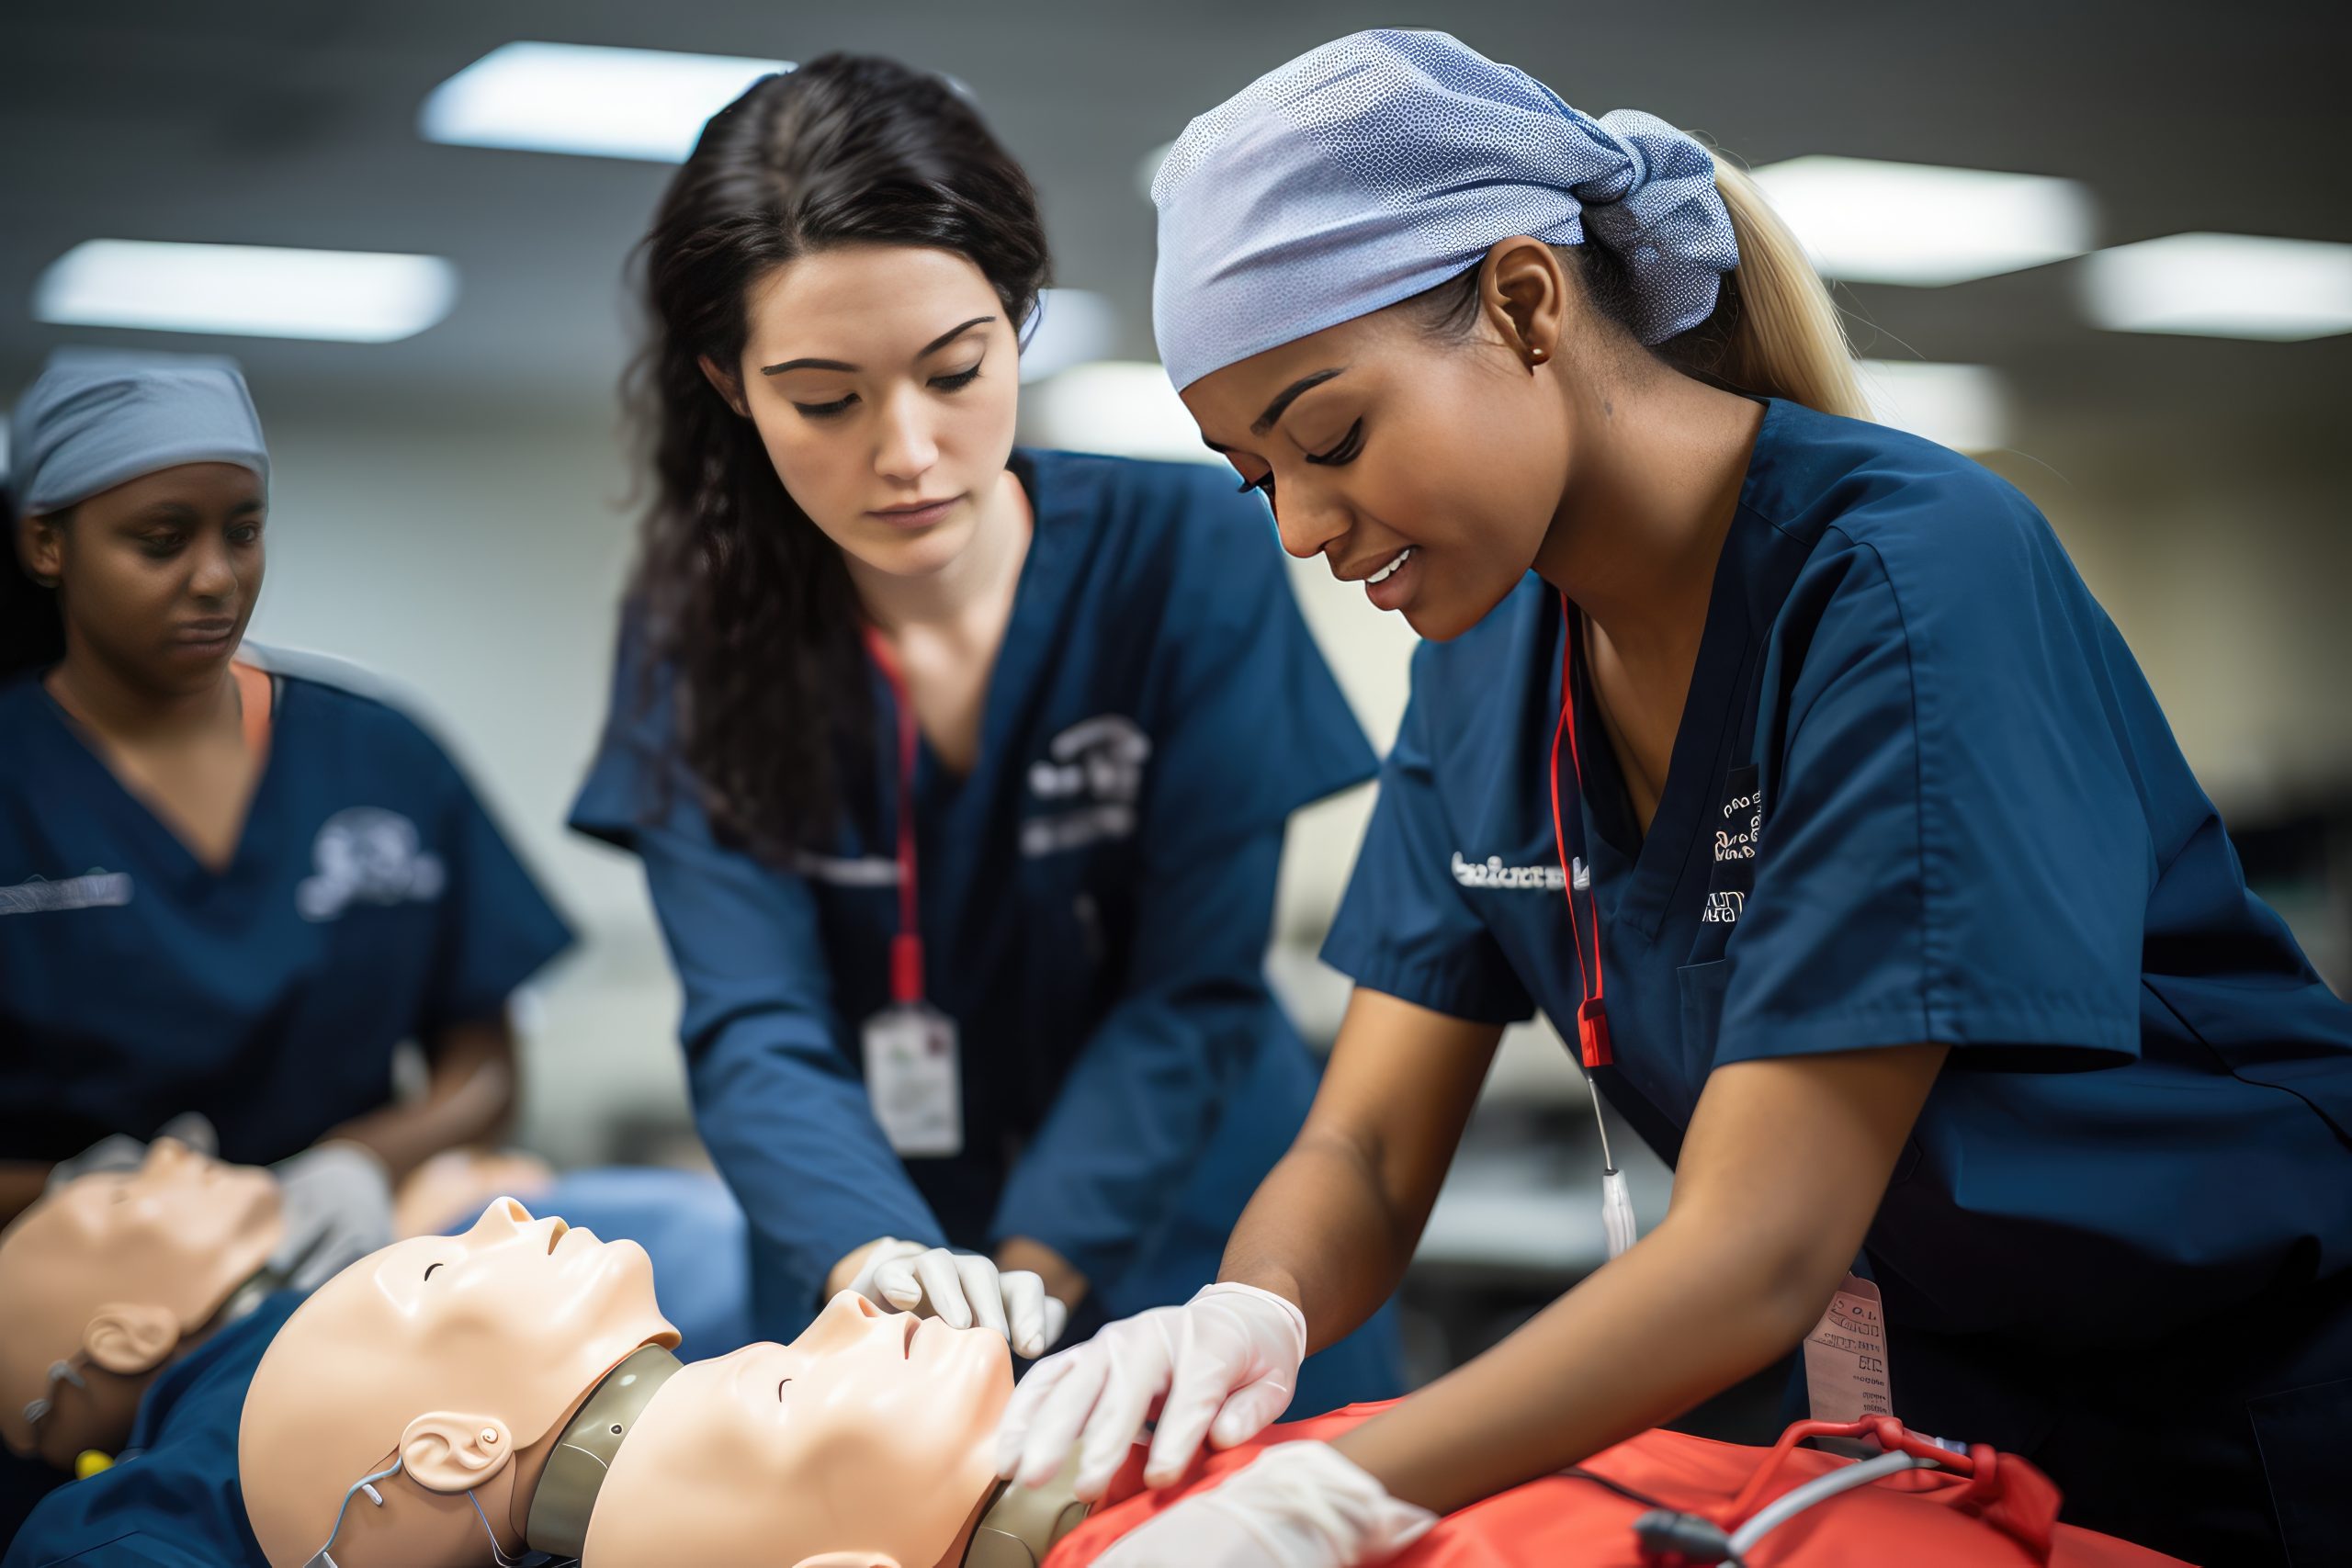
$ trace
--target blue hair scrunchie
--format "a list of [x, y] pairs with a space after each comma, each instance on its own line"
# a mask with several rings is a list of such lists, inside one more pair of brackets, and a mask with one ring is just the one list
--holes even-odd
[[1443, 32], [1377, 29], [1329, 42], [1268, 73], [1187, 127], [1153, 181], [1159, 227], [1153, 316], [1162, 360], [1178, 389], [1223, 367], [1405, 299], [1461, 274], [1498, 241], [1521, 233], [1555, 245], [1599, 240], [1623, 262], [1635, 299], [1635, 327], [1644, 343], [1658, 344], [1705, 321], [1739, 254], [1728, 211], [1715, 185], [1713, 158], [1699, 142], [1654, 116], [1624, 109], [1593, 119], [1521, 70], [1492, 62]]

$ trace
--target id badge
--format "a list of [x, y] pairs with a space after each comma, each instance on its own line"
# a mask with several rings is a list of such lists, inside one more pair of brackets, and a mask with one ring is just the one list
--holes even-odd
[[873, 1109], [894, 1151], [903, 1157], [939, 1157], [957, 1155], [963, 1149], [958, 1041], [955, 1021], [931, 1006], [919, 1002], [888, 1006], [867, 1020], [863, 1032], [865, 1082]]
[[1807, 1335], [1803, 1349], [1812, 1416], [1817, 1420], [1848, 1424], [1870, 1416], [1893, 1416], [1886, 1334], [1878, 1286], [1849, 1272], [1840, 1283], [1819, 1324]]

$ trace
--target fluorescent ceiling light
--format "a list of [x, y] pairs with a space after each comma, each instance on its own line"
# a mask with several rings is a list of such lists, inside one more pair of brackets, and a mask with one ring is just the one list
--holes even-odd
[[94, 239], [75, 246], [48, 268], [36, 286], [32, 310], [37, 320], [51, 323], [381, 344], [413, 336], [445, 318], [457, 298], [457, 272], [448, 261], [435, 256], [199, 243]]
[[2109, 330], [2296, 341], [2352, 332], [2352, 244], [2208, 232], [2187, 232], [2098, 252], [2086, 259], [2082, 278], [2086, 308], [2095, 323]]
[[1946, 285], [2049, 263], [2081, 254], [2093, 244], [2093, 208], [2086, 189], [2074, 181], [2044, 176], [1815, 155], [1758, 168], [1753, 175], [1824, 276], [1838, 279], [1923, 286]]
[[794, 68], [787, 61], [517, 40], [499, 47], [435, 88], [420, 109], [419, 130], [426, 140], [444, 143], [676, 163], [688, 157], [707, 121], [761, 77]]
[[1110, 301], [1100, 294], [1076, 288], [1048, 288], [1042, 291], [1037, 312], [1020, 358], [1020, 378], [1024, 382], [1040, 380], [1077, 365], [1103, 358], [1114, 348], [1117, 335], [1117, 316]]
[[1919, 435], [1962, 452], [1986, 452], [2008, 446], [2012, 421], [2005, 379], [1993, 368], [1976, 365], [1864, 360], [1858, 366], [1873, 416], [1879, 423]]
[[1023, 400], [1043, 446], [1134, 457], [1222, 464], [1224, 460], [1204, 447], [1197, 426], [1171, 387], [1161, 366], [1155, 363], [1104, 361], [1075, 366], [1038, 384]]

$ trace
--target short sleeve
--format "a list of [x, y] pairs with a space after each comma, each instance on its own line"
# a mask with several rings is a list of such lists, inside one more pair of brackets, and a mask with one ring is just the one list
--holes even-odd
[[674, 710], [668, 694], [647, 671], [647, 636], [634, 609], [624, 611], [614, 661], [606, 718], [595, 754], [567, 818], [571, 829], [623, 849], [634, 849], [640, 829], [675, 818], [682, 796], [690, 806], [695, 799], [691, 777], [668, 738]]
[[1784, 720], [1758, 744], [1765, 811], [1750, 892], [1729, 943], [1716, 1062], [1914, 1043], [1955, 1046], [1954, 1065], [2046, 1070], [2105, 1066], [2138, 1054], [2141, 937], [2153, 866], [2141, 802], [2098, 683], [2099, 612], [2040, 518], [1999, 515], [1950, 515], [1945, 544], [1886, 556], [1873, 546], [1824, 541], [1784, 606], [1763, 673]]
[[1255, 837], [1307, 804], [1374, 777], [1378, 761], [1305, 622], [1284, 569], [1278, 541], [1261, 502], [1232, 493], [1229, 485], [1185, 473], [1190, 514], [1178, 533], [1176, 559], [1158, 658], [1165, 673], [1158, 687], [1146, 810], [1165, 848], [1197, 853]]
[[571, 944], [571, 932], [499, 829], [484, 805], [452, 761], [442, 758], [446, 777], [440, 840], [444, 881], [435, 975], [424, 1015], [428, 1027], [478, 1020], [496, 1012], [515, 988]]
[[1322, 951], [1322, 959], [1363, 986], [1449, 1016], [1491, 1023], [1515, 1023], [1532, 1017], [1534, 1005], [1493, 933], [1471, 907], [1450, 871], [1455, 838], [1447, 829], [1430, 747], [1426, 671], [1433, 649], [1426, 645], [1414, 654], [1414, 689], [1395, 745], [1380, 773], [1376, 804], [1344, 897]]

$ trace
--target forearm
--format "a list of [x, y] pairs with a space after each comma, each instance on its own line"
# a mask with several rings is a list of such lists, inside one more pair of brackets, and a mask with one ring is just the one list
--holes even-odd
[[1666, 1419], [1770, 1363], [1808, 1332], [1862, 1243], [1895, 1159], [1943, 1061], [1943, 1047], [1914, 1046], [1734, 1064], [1712, 1074], [1683, 1143], [1673, 1206], [1658, 1228], [1494, 1348], [1340, 1440], [1339, 1447], [1396, 1495], [1442, 1513], [1570, 1463]]
[[396, 1182], [435, 1155], [450, 1148], [493, 1141], [504, 1132], [515, 1106], [517, 1083], [513, 1034], [503, 1015], [448, 1027], [429, 1046], [430, 1076], [426, 1094], [417, 1101], [386, 1106], [334, 1128], [319, 1141], [342, 1138], [362, 1145], [381, 1158]]
[[1360, 1145], [1345, 1138], [1317, 1134], [1310, 1128], [1273, 1168], [1253, 1195], [1228, 1240], [1218, 1280], [1250, 1284], [1285, 1297], [1298, 1305], [1306, 1319], [1310, 1352], [1338, 1341], [1370, 1317], [1396, 1289], [1409, 1260], [1426, 1214], [1400, 1214], [1386, 1198], [1375, 1165]]
[[1669, 1218], [1655, 1233], [1589, 1279], [1498, 1346], [1338, 1440], [1338, 1448], [1399, 1497], [1443, 1513], [1570, 1464], [1664, 1421], [1770, 1364], [1804, 1337], [1836, 1283], [1816, 1260], [1712, 1226]]

